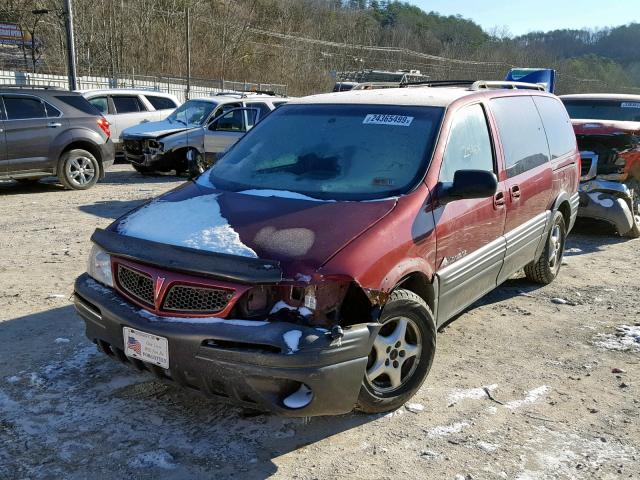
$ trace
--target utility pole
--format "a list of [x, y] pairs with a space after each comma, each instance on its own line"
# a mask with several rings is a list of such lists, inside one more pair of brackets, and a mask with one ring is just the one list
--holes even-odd
[[186, 48], [187, 56], [186, 54], [187, 68], [187, 79], [186, 98], [188, 101], [190, 97], [191, 83], [191, 63], [190, 40], [190, 8], [187, 4], [185, 15], [186, 25]]
[[76, 90], [77, 88], [76, 60], [74, 38], [73, 17], [72, 4], [72, 0], [65, 0], [65, 20], [67, 43], [68, 76], [69, 80], [69, 90]]

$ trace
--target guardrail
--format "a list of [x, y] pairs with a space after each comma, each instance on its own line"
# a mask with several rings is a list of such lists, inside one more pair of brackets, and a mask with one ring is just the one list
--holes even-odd
[[[78, 89], [133, 88], [153, 90], [173, 94], [182, 102], [186, 101], [187, 93], [187, 83], [185, 78], [135, 75], [124, 75], [116, 77], [86, 76], [79, 76], [77, 80]], [[225, 91], [271, 91], [283, 95], [287, 95], [287, 86], [280, 84], [201, 79], [191, 79], [189, 98], [194, 98], [206, 96]], [[68, 77], [61, 75], [0, 70], [0, 84], [32, 86], [48, 86], [66, 89], [68, 85]]]

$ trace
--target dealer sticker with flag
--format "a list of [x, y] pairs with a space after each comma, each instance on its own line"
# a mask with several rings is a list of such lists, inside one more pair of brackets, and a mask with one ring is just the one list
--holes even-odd
[[165, 369], [169, 369], [168, 341], [167, 338], [140, 331], [127, 327], [123, 327], [124, 350], [127, 356], [160, 366]]
[[406, 127], [410, 126], [414, 118], [415, 117], [409, 116], [389, 114], [367, 114], [362, 124], [388, 125], [391, 126], [402, 126]]

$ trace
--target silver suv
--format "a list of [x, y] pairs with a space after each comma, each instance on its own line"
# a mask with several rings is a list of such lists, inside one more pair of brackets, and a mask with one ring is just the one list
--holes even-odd
[[173, 95], [166, 93], [149, 90], [121, 89], [99, 89], [95, 90], [81, 91], [82, 95], [108, 120], [111, 126], [112, 139], [119, 154], [122, 150], [121, 135], [125, 129], [142, 123], [159, 121], [165, 119], [181, 102]]
[[78, 93], [50, 88], [31, 88], [0, 85], [0, 146], [0, 179], [11, 179], [23, 182], [34, 181], [55, 174], [66, 188], [82, 190], [92, 187], [114, 161], [114, 145], [110, 138], [110, 126], [108, 121]]
[[268, 94], [231, 92], [208, 97], [188, 100], [163, 121], [143, 124], [125, 130], [122, 135], [126, 160], [140, 173], [175, 170], [178, 174], [187, 170], [192, 177], [202, 172], [215, 161], [217, 155], [229, 148], [261, 119], [289, 99]]

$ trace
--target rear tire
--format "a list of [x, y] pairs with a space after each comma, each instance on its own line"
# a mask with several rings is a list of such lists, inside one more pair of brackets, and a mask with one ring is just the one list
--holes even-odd
[[100, 170], [100, 165], [96, 158], [88, 151], [81, 149], [74, 149], [64, 153], [60, 159], [58, 167], [58, 177], [63, 186], [67, 189], [80, 190], [85, 190], [94, 186], [99, 178]]
[[561, 266], [566, 238], [566, 229], [564, 217], [560, 211], [556, 211], [553, 216], [550, 230], [543, 253], [538, 260], [530, 263], [524, 267], [524, 271], [527, 278], [534, 282], [546, 285], [552, 282], [557, 276]]
[[382, 312], [380, 321], [383, 325], [375, 339], [355, 409], [367, 413], [379, 413], [394, 410], [400, 407], [418, 391], [427, 376], [433, 361], [436, 345], [436, 330], [434, 318], [429, 308], [421, 297], [408, 290], [398, 289], [391, 294]]

